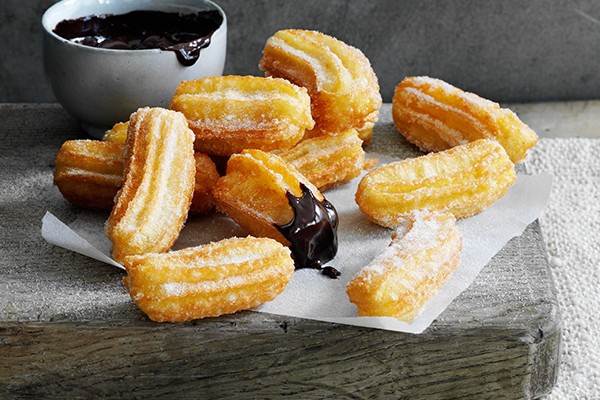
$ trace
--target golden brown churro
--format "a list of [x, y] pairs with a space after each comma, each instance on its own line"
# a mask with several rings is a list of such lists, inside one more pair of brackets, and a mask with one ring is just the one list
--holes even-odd
[[212, 188], [220, 177], [214, 162], [207, 155], [200, 153], [194, 153], [195, 165], [195, 181], [193, 198], [190, 208], [190, 213], [197, 214], [208, 214], [214, 207], [214, 201], [212, 195]]
[[[124, 145], [104, 141], [88, 140], [72, 140], [64, 143], [55, 160], [56, 167], [54, 177], [54, 181], [63, 196], [72, 203], [82, 207], [106, 210], [111, 210], [114, 204], [114, 199], [122, 184]], [[215, 165], [209, 157], [200, 153], [195, 153], [195, 184], [190, 213], [195, 214], [206, 214], [214, 208], [214, 202], [212, 198], [212, 187], [219, 178]]]
[[370, 140], [370, 124], [375, 122], [382, 100], [377, 79], [369, 61], [361, 51], [325, 34], [313, 31], [292, 29], [278, 31], [267, 40], [259, 66], [269, 76], [284, 78], [299, 86], [306, 87], [311, 98], [312, 114], [316, 124], [309, 138], [323, 133], [334, 134], [350, 128], [361, 129], [366, 140]]
[[284, 290], [294, 271], [294, 264], [288, 249], [273, 239], [248, 237], [226, 239], [205, 245], [161, 254], [151, 253], [140, 255], [127, 256], [122, 260], [127, 270], [127, 275], [123, 280], [132, 298], [140, 308], [151, 320], [159, 322], [178, 322], [233, 313], [242, 310], [250, 309], [273, 299]]
[[255, 236], [271, 237], [290, 247], [298, 268], [308, 267], [317, 268], [334, 257], [337, 251], [337, 214], [332, 206], [314, 186], [292, 166], [276, 155], [258, 150], [246, 150], [239, 154], [232, 155], [227, 165], [227, 173], [217, 181], [213, 193], [217, 207], [233, 219], [242, 227]]
[[516, 180], [514, 167], [503, 148], [495, 140], [481, 139], [476, 141], [441, 152], [384, 165], [368, 173], [359, 184], [356, 196], [356, 201], [361, 211], [372, 221], [385, 227], [396, 227], [403, 219], [405, 214], [413, 210], [424, 209], [452, 212], [456, 218], [463, 218], [480, 212], [505, 194], [508, 189]]
[[303, 140], [291, 149], [274, 152], [284, 160], [291, 164], [303, 175], [320, 190], [324, 191], [349, 181], [359, 175], [365, 164], [365, 156], [362, 146], [362, 142], [354, 129], [350, 129], [333, 136], [325, 135]]
[[55, 159], [54, 182], [64, 197], [73, 204], [89, 208], [110, 210], [113, 206], [114, 197], [122, 184], [123, 162], [123, 145], [93, 140], [71, 140], [63, 143]]
[[415, 211], [406, 215], [403, 225], [395, 232], [391, 244], [376, 258], [356, 275], [347, 286], [347, 293], [351, 302], [356, 304], [359, 316], [392, 316], [407, 322], [411, 321], [417, 316], [425, 302], [436, 294], [459, 264], [462, 246], [462, 237], [455, 224], [455, 218], [449, 213], [435, 213]]
[[129, 126], [129, 121], [125, 122], [121, 122], [117, 123], [110, 129], [106, 131], [102, 139], [104, 141], [115, 143], [124, 144], [126, 143], [128, 126]]
[[178, 236], [187, 216], [193, 194], [195, 173], [193, 143], [194, 137], [183, 115], [174, 111], [158, 108], [143, 108], [131, 115], [125, 150], [124, 182], [115, 200], [115, 204], [106, 224], [106, 232], [113, 245], [113, 257], [118, 261], [127, 255], [166, 251], [170, 248]]
[[184, 82], [179, 85], [169, 108], [183, 112], [196, 136], [195, 146], [198, 151], [211, 155], [228, 156], [248, 148], [255, 148], [267, 151], [292, 147], [303, 137], [305, 129], [313, 128], [314, 122], [310, 114], [310, 99], [305, 89], [294, 85], [286, 80], [247, 76], [219, 76]]
[[509, 109], [501, 108], [498, 104], [457, 88], [441, 80], [427, 77], [407, 77], [396, 88], [392, 105], [393, 117], [396, 128], [409, 141], [424, 151], [439, 151], [479, 139], [495, 139], [502, 145], [513, 162], [517, 163], [526, 157], [528, 149], [534, 146], [538, 139], [537, 135]]

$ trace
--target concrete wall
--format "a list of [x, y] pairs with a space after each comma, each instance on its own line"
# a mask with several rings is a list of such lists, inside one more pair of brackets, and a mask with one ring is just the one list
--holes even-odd
[[[395, 86], [405, 75], [428, 75], [438, 77], [497, 101], [532, 101], [600, 98], [600, 0], [436, 0], [374, 0], [217, 0], [229, 16], [229, 42], [226, 74], [260, 74], [257, 65], [265, 40], [278, 29], [293, 27], [315, 29], [328, 33], [361, 49], [369, 57], [378, 76], [385, 101], [390, 101]], [[55, 1], [49, 0], [0, 0], [0, 102], [45, 102], [55, 100], [45, 81], [41, 58], [40, 14]]]

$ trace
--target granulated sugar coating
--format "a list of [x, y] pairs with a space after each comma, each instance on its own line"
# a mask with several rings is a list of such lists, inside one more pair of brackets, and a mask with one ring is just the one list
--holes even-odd
[[549, 263], [556, 283], [563, 321], [562, 359], [557, 384], [548, 399], [600, 399], [600, 317], [598, 310], [600, 303], [599, 285], [600, 281], [600, 182], [600, 140], [588, 139], [544, 139], [534, 149], [526, 164], [532, 173], [547, 172], [554, 176], [550, 200], [540, 220], [543, 234], [548, 250]]

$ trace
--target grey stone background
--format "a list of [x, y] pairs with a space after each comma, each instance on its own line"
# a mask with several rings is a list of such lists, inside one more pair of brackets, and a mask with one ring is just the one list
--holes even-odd
[[[374, 1], [354, 0], [216, 0], [227, 12], [229, 23], [229, 42], [226, 74], [261, 74], [257, 67], [263, 45], [267, 38], [279, 29], [294, 27], [321, 30], [359, 48], [369, 57], [379, 78], [384, 101], [390, 101], [395, 85], [406, 75], [428, 75], [441, 78], [458, 86], [497, 101], [514, 102], [600, 98], [600, 0], [496, 0], [378, 0]], [[41, 55], [41, 14], [55, 1], [49, 0], [0, 0], [0, 102], [51, 102], [55, 100], [45, 80]]]

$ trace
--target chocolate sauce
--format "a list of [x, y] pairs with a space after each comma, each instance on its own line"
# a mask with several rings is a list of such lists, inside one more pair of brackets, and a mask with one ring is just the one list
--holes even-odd
[[310, 268], [321, 269], [322, 273], [332, 278], [337, 278], [340, 273], [332, 267], [322, 267], [325, 263], [333, 259], [337, 252], [338, 246], [337, 238], [338, 216], [336, 211], [332, 204], [326, 200], [319, 201], [305, 185], [301, 183], [302, 197], [296, 197], [288, 191], [286, 194], [288, 201], [294, 212], [294, 217], [291, 222], [285, 225], [276, 227], [291, 244], [292, 255], [295, 261], [296, 268]]
[[191, 66], [199, 59], [200, 50], [209, 46], [213, 34], [222, 24], [223, 18], [219, 11], [215, 10], [205, 11], [189, 14], [182, 14], [157, 11], [143, 11], [139, 10], [117, 15], [110, 14], [102, 15], [93, 15], [75, 19], [61, 21], [54, 29], [54, 33], [66, 39], [76, 43], [92, 47], [121, 50], [156, 49], [174, 51], [180, 63], [186, 66]]
[[326, 266], [321, 269], [321, 273], [326, 276], [327, 276], [332, 279], [337, 279], [341, 274], [341, 272], [333, 267], [330, 266]]

